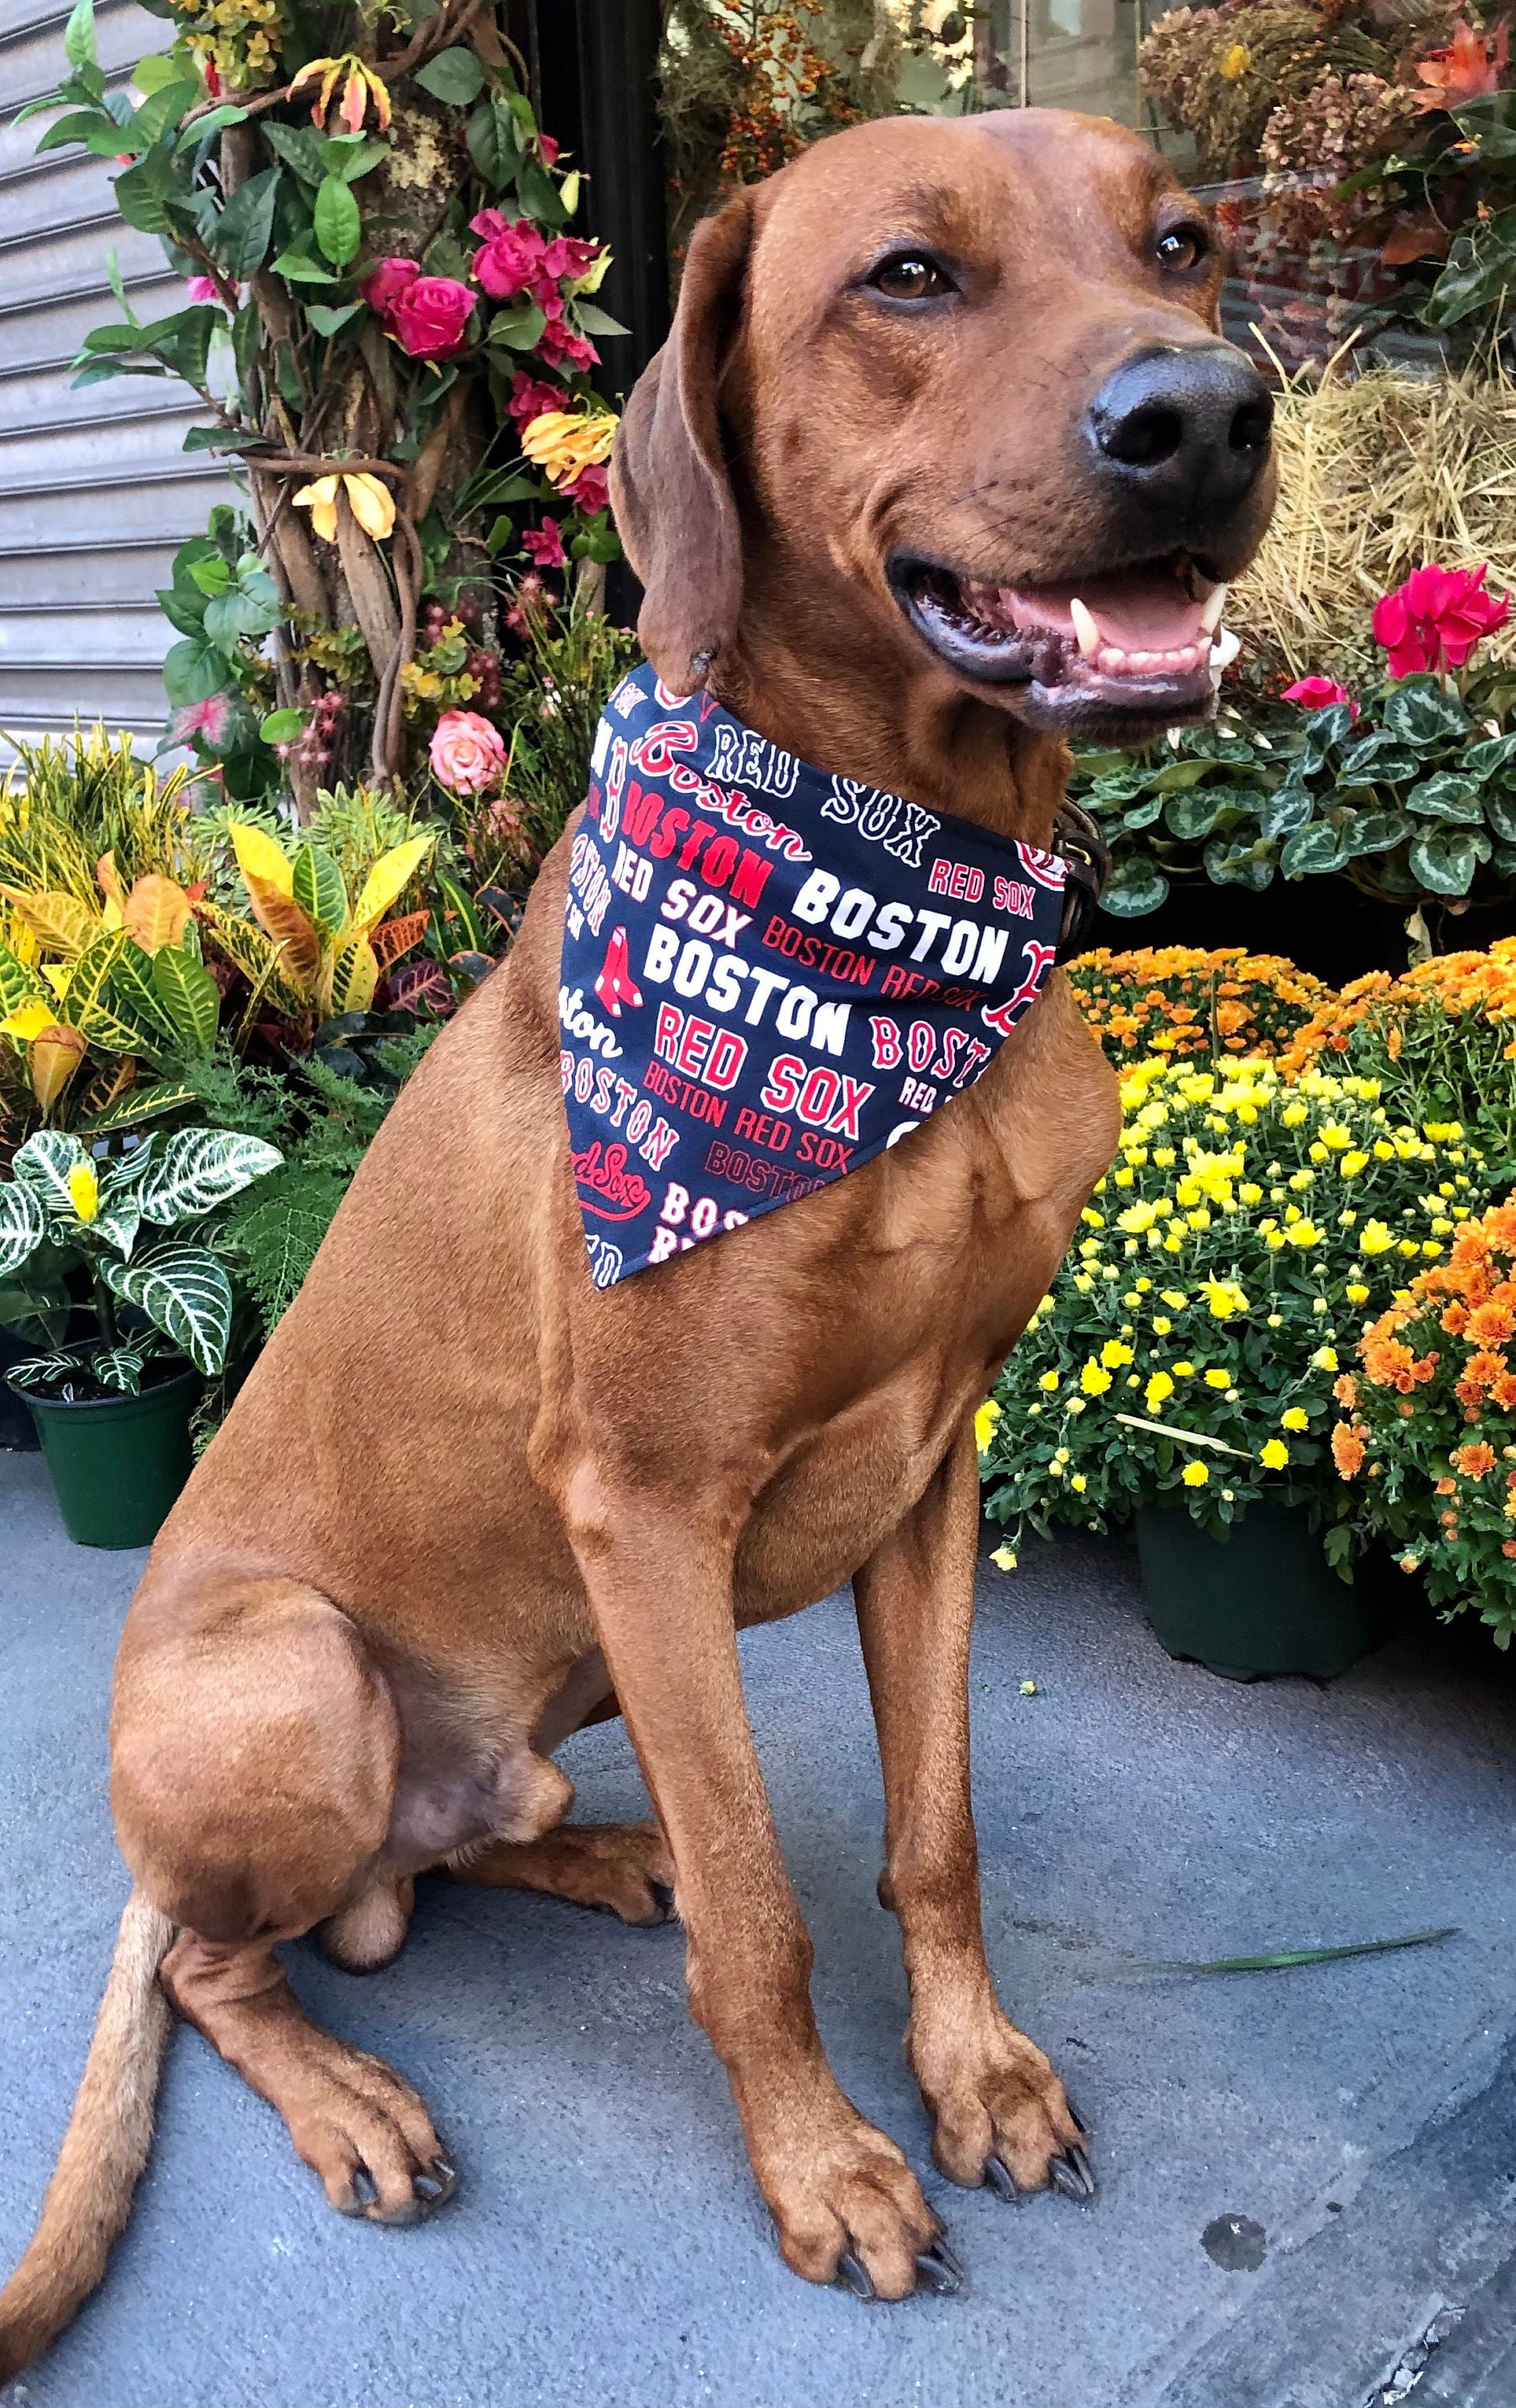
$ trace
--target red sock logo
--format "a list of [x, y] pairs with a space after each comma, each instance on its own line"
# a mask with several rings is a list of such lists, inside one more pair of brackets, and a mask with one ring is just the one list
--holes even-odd
[[621, 1016], [623, 1004], [629, 1008], [639, 1008], [643, 998], [630, 973], [627, 936], [624, 925], [619, 925], [613, 931], [608, 942], [603, 966], [594, 984], [594, 994], [613, 1018]]

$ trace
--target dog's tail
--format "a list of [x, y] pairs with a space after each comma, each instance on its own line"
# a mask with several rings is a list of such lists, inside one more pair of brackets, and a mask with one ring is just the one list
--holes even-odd
[[135, 1888], [122, 1919], [114, 1957], [79, 2089], [33, 2239], [0, 2298], [0, 2386], [10, 2380], [54, 2339], [102, 2279], [110, 2247], [126, 2224], [135, 2189], [150, 2151], [161, 2062], [173, 2014], [156, 1976], [176, 1928]]

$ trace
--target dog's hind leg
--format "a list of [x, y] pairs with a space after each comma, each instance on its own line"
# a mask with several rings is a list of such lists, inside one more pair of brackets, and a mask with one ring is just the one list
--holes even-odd
[[552, 1895], [579, 1904], [613, 1913], [627, 1924], [646, 1926], [666, 1922], [673, 1908], [674, 1865], [666, 1844], [656, 1824], [634, 1825], [563, 1825], [533, 1843], [493, 1843], [478, 1853], [470, 1853], [444, 1870], [451, 1881], [486, 1885], [519, 1887]]
[[319, 2175], [335, 2208], [386, 2223], [414, 2222], [451, 2192], [455, 2179], [422, 2100], [395, 2073], [311, 2025], [293, 1997], [274, 1948], [365, 1899], [380, 1878], [400, 1757], [400, 1720], [389, 1688], [350, 1620], [318, 1592], [290, 1581], [227, 1581], [203, 1600], [138, 1598], [119, 1658], [113, 1729], [112, 1800], [122, 1849], [146, 1896], [180, 1928], [160, 1976], [172, 2003], [286, 2120], [298, 2152]]
[[969, 1789], [968, 1670], [979, 1512], [978, 1453], [970, 1420], [920, 1502], [853, 1579], [855, 1601], [878, 1730], [886, 1793], [886, 1867], [880, 1899], [900, 1917], [911, 2000], [907, 2053], [936, 2124], [934, 2156], [945, 2174], [967, 2186], [987, 2182], [1004, 2195], [1052, 2186], [1078, 2199], [1093, 2196], [1094, 2185], [1081, 2143], [1085, 2135], [1046, 2056], [1002, 2013], [982, 1945], [977, 1847]]

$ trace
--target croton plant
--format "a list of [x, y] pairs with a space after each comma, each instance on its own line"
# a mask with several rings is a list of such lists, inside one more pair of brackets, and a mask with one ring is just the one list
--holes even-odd
[[546, 578], [615, 556], [604, 468], [616, 420], [591, 382], [598, 337], [624, 332], [594, 301], [610, 253], [572, 231], [581, 180], [536, 122], [519, 57], [481, 0], [146, 0], [171, 31], [169, 45], [139, 61], [125, 89], [110, 88], [96, 55], [92, 0], [79, 0], [65, 30], [66, 78], [32, 109], [53, 113], [39, 148], [80, 147], [117, 163], [115, 200], [128, 225], [158, 237], [187, 285], [182, 307], [142, 324], [114, 277], [122, 319], [90, 331], [77, 364], [77, 383], [128, 374], [181, 379], [205, 405], [184, 448], [223, 452], [245, 471], [251, 523], [222, 523], [181, 552], [162, 603], [179, 636], [164, 666], [176, 740], [222, 767], [229, 793], [247, 799], [287, 785], [305, 817], [321, 785], [357, 776], [389, 785], [420, 769], [443, 710], [497, 700], [512, 572], [538, 595]]

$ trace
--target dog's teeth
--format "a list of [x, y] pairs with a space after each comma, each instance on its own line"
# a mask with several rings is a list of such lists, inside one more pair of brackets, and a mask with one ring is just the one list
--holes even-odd
[[1227, 597], [1227, 586], [1217, 585], [1205, 603], [1201, 616], [1201, 624], [1206, 633], [1214, 638], [1220, 624]]
[[1217, 670], [1224, 669], [1236, 659], [1241, 649], [1241, 639], [1235, 632], [1223, 628], [1217, 634], [1209, 654], [1209, 665]]
[[1095, 661], [1102, 647], [1099, 629], [1093, 614], [1080, 599], [1074, 597], [1069, 604], [1071, 620], [1080, 653], [1086, 661]]

